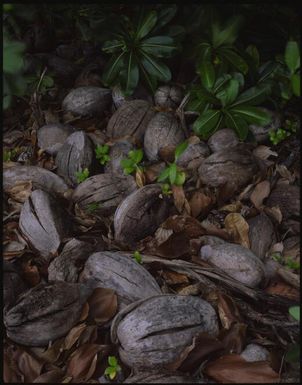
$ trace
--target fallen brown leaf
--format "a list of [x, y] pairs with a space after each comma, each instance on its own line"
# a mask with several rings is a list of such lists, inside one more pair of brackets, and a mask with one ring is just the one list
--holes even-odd
[[186, 214], [190, 215], [191, 211], [190, 205], [189, 204], [185, 196], [185, 192], [184, 191], [183, 186], [177, 186], [173, 185], [172, 188], [173, 195], [175, 207], [177, 208], [178, 212], [182, 214]]
[[203, 215], [207, 215], [212, 206], [212, 198], [199, 191], [195, 191], [192, 195], [189, 201], [189, 203], [191, 210], [191, 215], [196, 218], [197, 217], [202, 214]]
[[194, 218], [190, 216], [184, 215], [175, 215], [170, 217], [160, 226], [165, 229], [170, 229], [174, 231], [176, 233], [183, 232], [190, 238], [196, 238], [198, 237], [206, 234], [205, 230], [199, 221]]
[[146, 181], [146, 179], [143, 171], [139, 170], [136, 170], [135, 177], [136, 183], [139, 188], [143, 187], [145, 185]]
[[89, 305], [87, 301], [83, 306], [81, 315], [79, 321], [80, 322], [86, 320], [88, 316], [89, 312]]
[[250, 248], [249, 233], [249, 226], [245, 219], [243, 218], [241, 214], [237, 213], [229, 213], [225, 218], [224, 224], [227, 231], [233, 238], [236, 243], [238, 243], [247, 248]]
[[236, 322], [231, 325], [229, 330], [226, 330], [222, 329], [219, 335], [219, 338], [223, 344], [225, 349], [225, 353], [236, 353], [238, 354], [242, 352], [245, 341], [247, 325], [242, 323]]
[[7, 192], [10, 196], [11, 198], [20, 203], [24, 203], [26, 200], [30, 195], [32, 191], [32, 182], [30, 181], [22, 181], [15, 183], [13, 187], [10, 188]]
[[72, 377], [73, 382], [84, 382], [88, 381], [95, 371], [98, 353], [106, 354], [108, 348], [104, 345], [90, 344], [83, 344], [71, 355], [67, 365], [66, 375]]
[[46, 350], [43, 348], [30, 348], [30, 350], [34, 355], [36, 357], [40, 360], [48, 363], [53, 364], [58, 361], [58, 360], [60, 356], [63, 351], [64, 338], [61, 338], [57, 340]]
[[17, 383], [24, 382], [24, 377], [20, 371], [18, 367], [16, 362], [12, 359], [12, 357], [10, 353], [6, 351], [4, 351], [3, 358], [3, 377], [4, 383]]
[[289, 298], [290, 299], [298, 301], [300, 300], [300, 295], [299, 290], [281, 281], [275, 281], [270, 284], [266, 289], [265, 287], [265, 292], [269, 294], [277, 295]]
[[189, 254], [190, 250], [189, 238], [184, 231], [179, 233], [176, 233], [171, 235], [167, 240], [157, 247], [155, 251], [154, 250], [155, 255], [157, 255], [164, 258], [175, 259], [182, 257]]
[[41, 280], [40, 274], [38, 269], [36, 265], [33, 265], [31, 260], [25, 261], [27, 262], [22, 263], [23, 277], [26, 282], [32, 287], [36, 286]]
[[26, 351], [18, 347], [18, 349], [14, 351], [14, 355], [20, 371], [24, 376], [25, 383], [26, 382], [32, 383], [40, 374], [44, 363], [42, 360], [35, 358]]
[[269, 365], [268, 361], [249, 362], [245, 361], [240, 355], [226, 355], [219, 358], [215, 361], [208, 364], [205, 369], [205, 374], [212, 378], [216, 381], [222, 383], [275, 383], [279, 382], [279, 376]]
[[250, 199], [251, 201], [257, 209], [260, 209], [261, 208], [263, 204], [263, 200], [269, 196], [270, 192], [270, 185], [269, 181], [265, 180], [257, 184], [255, 188], [251, 194]]
[[267, 160], [270, 156], [278, 156], [278, 153], [271, 150], [270, 147], [264, 145], [260, 145], [255, 149], [253, 151], [253, 155], [263, 160]]
[[96, 325], [88, 325], [83, 331], [79, 337], [78, 342], [79, 346], [86, 343], [95, 343], [96, 339], [97, 341], [97, 336], [98, 326]]
[[267, 215], [274, 221], [275, 221], [280, 224], [282, 221], [282, 214], [280, 209], [281, 208], [273, 206], [275, 207], [265, 207], [264, 210]]
[[63, 349], [68, 350], [74, 345], [79, 338], [82, 333], [85, 329], [87, 327], [85, 323], [80, 323], [82, 324], [77, 325], [71, 329], [65, 338], [63, 346]]
[[189, 281], [188, 277], [184, 274], [178, 273], [173, 271], [165, 270], [167, 271], [163, 271], [161, 275], [165, 279], [166, 283], [171, 285], [180, 284], [189, 283]]
[[165, 164], [164, 162], [160, 162], [146, 167], [145, 171], [146, 183], [151, 183], [155, 182], [161, 171], [165, 168]]
[[36, 378], [33, 382], [34, 383], [61, 383], [65, 375], [63, 370], [58, 368], [59, 369], [54, 369], [42, 374]]
[[219, 292], [218, 293], [218, 302], [217, 304], [219, 317], [223, 327], [227, 330], [231, 327], [232, 323], [240, 322], [241, 321], [241, 317], [238, 309], [231, 297], [223, 293]]
[[219, 237], [223, 239], [224, 240], [228, 241], [231, 239], [230, 235], [225, 229], [221, 229], [217, 227], [213, 224], [211, 223], [207, 220], [203, 220], [201, 223], [202, 227], [204, 230], [204, 234], [200, 234], [203, 235], [211, 235]]
[[89, 317], [93, 318], [95, 322], [99, 325], [103, 324], [110, 320], [117, 312], [117, 297], [114, 291], [110, 289], [104, 288], [96, 288], [91, 295], [88, 300], [89, 306]]
[[159, 157], [166, 162], [170, 162], [170, 163], [174, 162], [174, 158], [175, 146], [170, 145], [168, 146], [162, 147], [159, 151]]
[[231, 213], [238, 212], [242, 209], [242, 203], [239, 201], [235, 201], [237, 202], [233, 203], [223, 206], [219, 208], [219, 211], [226, 211]]

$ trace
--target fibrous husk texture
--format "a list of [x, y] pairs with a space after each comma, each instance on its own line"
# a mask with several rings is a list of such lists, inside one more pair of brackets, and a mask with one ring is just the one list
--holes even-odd
[[70, 234], [72, 226], [70, 217], [58, 203], [56, 199], [49, 194], [42, 190], [34, 190], [24, 204], [20, 212], [19, 226], [22, 233], [34, 248], [39, 251], [40, 255], [44, 258], [48, 260], [56, 253], [64, 237], [66, 237]]
[[72, 126], [68, 125], [64, 125], [59, 123], [49, 124], [43, 126], [38, 130], [37, 134], [38, 146], [47, 152], [52, 155], [56, 155], [59, 149], [61, 148], [68, 136], [72, 134], [76, 130]]
[[159, 152], [161, 148], [168, 146], [176, 146], [185, 140], [185, 137], [181, 127], [180, 123], [177, 118], [173, 113], [169, 112], [158, 112], [151, 120], [148, 125], [145, 133], [144, 142], [144, 150], [146, 155], [149, 160], [159, 160]]
[[300, 213], [300, 190], [299, 186], [294, 185], [282, 184], [278, 184], [275, 188], [271, 193], [267, 201], [267, 205], [271, 207], [279, 207], [281, 212], [284, 219], [287, 219], [291, 217], [299, 217]]
[[113, 342], [119, 344], [119, 353], [122, 360], [125, 364], [133, 368], [159, 368], [167, 366], [178, 358], [183, 350], [192, 344], [194, 338], [198, 333], [205, 332], [215, 336], [218, 331], [218, 326], [217, 317], [215, 311], [211, 305], [198, 297], [174, 295], [159, 295], [135, 302], [119, 312], [114, 319], [111, 326], [111, 338]]
[[268, 216], [262, 213], [252, 218], [247, 221], [249, 226], [249, 238], [250, 242], [251, 250], [254, 254], [262, 260], [266, 257], [265, 256], [273, 242], [276, 241], [276, 236], [273, 224], [272, 223]]
[[50, 342], [66, 334], [79, 320], [83, 304], [91, 293], [91, 289], [81, 284], [75, 284], [63, 282], [52, 282], [50, 283], [41, 283], [20, 296], [14, 306], [5, 314], [4, 319], [8, 337], [17, 343], [29, 346], [45, 346]]
[[62, 176], [69, 185], [73, 186], [78, 184], [76, 173], [83, 171], [86, 167], [89, 171], [91, 169], [93, 158], [93, 146], [91, 141], [84, 131], [80, 131], [74, 133], [69, 136], [60, 149], [57, 154], [55, 162], [57, 166], [58, 174]]
[[90, 204], [94, 203], [98, 203], [98, 208], [94, 211], [107, 215], [113, 213], [117, 206], [131, 193], [136, 190], [137, 187], [134, 178], [131, 176], [121, 176], [107, 173], [105, 174], [98, 174], [87, 179], [78, 186], [74, 191], [72, 198], [74, 202], [79, 204], [80, 207], [85, 208]]
[[151, 119], [154, 115], [154, 111], [151, 105], [147, 101], [141, 100], [135, 100], [131, 101], [128, 101], [122, 104], [109, 120], [107, 128], [107, 135], [111, 138], [118, 138], [130, 135], [137, 140], [142, 141], [148, 124]]
[[110, 149], [109, 155], [110, 159], [106, 165], [105, 168], [105, 172], [108, 173], [112, 173], [117, 174], [124, 175], [124, 173], [123, 168], [122, 168], [120, 163], [122, 159], [127, 158], [128, 153], [132, 150], [134, 149], [134, 148], [133, 144], [125, 140], [121, 140], [113, 145]]
[[183, 92], [181, 88], [177, 86], [164, 85], [164, 86], [159, 87], [156, 91], [154, 95], [154, 98], [155, 104], [161, 107], [174, 109], [178, 107], [182, 100], [183, 96]]
[[224, 128], [226, 129], [221, 129], [216, 132], [210, 137], [208, 141], [208, 145], [210, 148], [212, 152], [217, 152], [222, 150], [226, 150], [227, 148], [236, 146], [239, 142], [238, 138], [235, 133], [232, 129]]
[[168, 216], [168, 205], [166, 201], [163, 197], [160, 197], [161, 191], [160, 185], [156, 184], [151, 184], [145, 186], [134, 192], [124, 199], [115, 212], [114, 221], [115, 238], [116, 240], [133, 246], [136, 242], [153, 233], [157, 228]]
[[97, 116], [102, 115], [109, 106], [112, 100], [111, 95], [111, 90], [103, 88], [91, 86], [85, 86], [72, 89], [64, 99], [62, 103], [63, 110], [69, 111], [77, 115], [90, 115]]
[[127, 305], [140, 299], [147, 298], [154, 295], [161, 294], [161, 291], [156, 281], [146, 269], [132, 258], [130, 256], [124, 255], [118, 252], [111, 252], [107, 251], [92, 254], [85, 263], [85, 267], [81, 276], [82, 281], [91, 280], [95, 280], [96, 286], [109, 288], [115, 291], [118, 296], [119, 303], [123, 305]]

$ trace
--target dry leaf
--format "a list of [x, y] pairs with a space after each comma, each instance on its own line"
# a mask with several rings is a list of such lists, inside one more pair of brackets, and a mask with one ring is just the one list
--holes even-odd
[[181, 232], [185, 232], [186, 235], [190, 238], [198, 238], [198, 237], [206, 234], [205, 230], [199, 221], [194, 218], [190, 216], [182, 215], [174, 215], [170, 217], [160, 226], [166, 229], [171, 229], [176, 233]]
[[264, 210], [267, 215], [274, 221], [276, 221], [279, 225], [282, 221], [282, 215], [281, 211], [279, 207], [273, 206], [275, 207], [265, 207]]
[[28, 284], [32, 287], [36, 286], [41, 280], [40, 274], [38, 269], [36, 265], [33, 265], [31, 260], [29, 260], [23, 263], [22, 262], [23, 277]]
[[157, 243], [157, 245], [159, 245], [166, 241], [173, 233], [173, 230], [171, 229], [165, 229], [161, 227], [159, 227], [156, 231], [154, 235], [154, 237]]
[[175, 207], [176, 207], [179, 213], [187, 214], [190, 215], [191, 211], [190, 205], [189, 204], [185, 196], [183, 186], [177, 186], [173, 185], [172, 188], [172, 189], [174, 200]]
[[211, 235], [219, 237], [223, 239], [224, 240], [229, 241], [231, 237], [230, 238], [230, 234], [224, 229], [221, 229], [217, 227], [213, 224], [207, 220], [203, 220], [201, 223], [201, 224], [205, 231], [204, 234], [200, 234], [203, 235]]
[[281, 165], [277, 164], [276, 166], [276, 170], [280, 175], [282, 178], [286, 179], [289, 183], [293, 183], [295, 180], [295, 175], [290, 172], [285, 165]]
[[83, 344], [74, 352], [72, 354], [67, 364], [67, 368], [66, 372], [67, 376], [71, 376], [74, 383], [75, 382], [84, 382], [88, 381], [95, 371], [97, 359], [97, 354], [102, 351], [104, 354], [106, 351], [108, 346], [93, 344]]
[[241, 384], [246, 383], [279, 383], [279, 376], [269, 365], [268, 361], [249, 362], [245, 361], [240, 355], [225, 355], [207, 365], [205, 369], [205, 374], [212, 378], [216, 381], [222, 383], [237, 383]]
[[85, 323], [80, 323], [82, 324], [77, 325], [71, 329], [65, 338], [63, 346], [62, 346], [64, 350], [69, 350], [76, 342], [79, 338], [82, 333], [85, 329], [87, 327]]
[[177, 291], [179, 295], [198, 295], [201, 291], [201, 284], [199, 283], [195, 284], [194, 284], [184, 287], [186, 288], [182, 288]]
[[86, 320], [88, 316], [89, 312], [89, 305], [87, 301], [83, 306], [81, 316], [79, 320], [79, 322]]
[[240, 314], [238, 309], [231, 297], [225, 294], [218, 292], [218, 301], [217, 306], [218, 308], [218, 312], [222, 326], [227, 330], [230, 329], [230, 328], [233, 323], [240, 322], [241, 320]]
[[173, 371], [177, 370], [184, 361], [188, 356], [190, 352], [194, 349], [195, 345], [196, 338], [193, 338], [192, 344], [188, 346], [186, 346], [175, 361], [167, 365], [166, 366], [165, 368], [169, 370]]
[[263, 160], [267, 160], [270, 156], [278, 156], [278, 153], [271, 150], [270, 147], [264, 145], [260, 145], [255, 149], [253, 151], [253, 155]]
[[20, 348], [21, 353], [18, 352], [16, 359], [20, 371], [24, 376], [25, 383], [26, 382], [30, 383], [32, 382], [40, 375], [44, 362], [35, 358], [26, 351], [24, 349], [22, 352]]
[[176, 233], [171, 235], [165, 242], [158, 246], [156, 250], [154, 252], [155, 255], [165, 258], [171, 259], [175, 259], [186, 256], [190, 253], [190, 248], [189, 237], [183, 232], [179, 232], [181, 233]]
[[188, 141], [188, 144], [196, 144], [201, 142], [199, 141], [201, 141], [199, 137], [195, 135], [191, 136], [190, 136], [187, 141]]
[[223, 206], [218, 209], [220, 211], [226, 211], [232, 213], [236, 212], [240, 212], [242, 208], [242, 203], [239, 201], [237, 201], [234, 203]]
[[161, 275], [165, 280], [167, 284], [171, 285], [180, 284], [189, 283], [189, 280], [187, 276], [183, 274], [172, 271], [163, 271]]
[[53, 383], [51, 384], [59, 383], [63, 380], [64, 376], [64, 371], [61, 369], [57, 368], [46, 372], [37, 377], [33, 382], [34, 383]]
[[250, 248], [249, 235], [249, 226], [248, 224], [242, 216], [241, 214], [237, 213], [229, 213], [225, 218], [224, 224], [227, 231], [233, 238], [236, 243], [238, 243], [247, 248]]
[[24, 377], [18, 368], [17, 363], [12, 359], [12, 355], [8, 352], [4, 350], [3, 359], [3, 377], [4, 383], [17, 383], [24, 382]]
[[165, 168], [165, 163], [163, 162], [159, 162], [161, 163], [158, 163], [148, 166], [145, 170], [146, 183], [151, 183], [155, 182], [157, 178], [161, 171]]
[[3, 257], [6, 259], [10, 259], [18, 257], [23, 255], [25, 251], [26, 247], [27, 246], [23, 243], [16, 241], [12, 241], [5, 245], [5, 246], [3, 250]]
[[251, 194], [250, 197], [251, 202], [252, 202], [257, 209], [259, 209], [261, 208], [263, 204], [263, 200], [269, 196], [270, 192], [270, 185], [269, 181], [265, 180], [257, 184], [255, 188]]
[[13, 187], [10, 188], [7, 192], [10, 196], [11, 198], [20, 203], [24, 203], [30, 195], [32, 191], [32, 183], [31, 181], [21, 182], [22, 181], [15, 183]]
[[191, 215], [196, 218], [197, 217], [202, 214], [203, 215], [207, 215], [207, 214], [211, 208], [212, 204], [212, 199], [203, 193], [198, 191], [195, 191], [189, 201], [189, 203], [191, 210]]
[[167, 146], [160, 148], [159, 153], [159, 157], [166, 162], [167, 162], [171, 163], [175, 161], [174, 160], [175, 146], [170, 145], [168, 146]]
[[222, 329], [219, 335], [219, 338], [223, 344], [225, 349], [225, 353], [234, 353], [238, 354], [242, 352], [244, 344], [246, 339], [246, 335], [247, 325], [242, 323], [236, 322], [237, 323], [232, 323], [232, 324], [229, 330], [226, 330]]
[[300, 299], [300, 295], [299, 291], [295, 288], [281, 281], [277, 281], [279, 282], [272, 282], [266, 289], [265, 287], [265, 292], [269, 294], [282, 296], [297, 301], [301, 300]]
[[135, 178], [137, 186], [140, 188], [144, 186], [146, 182], [146, 179], [143, 171], [139, 170], [136, 170]]
[[280, 255], [283, 251], [284, 247], [282, 242], [278, 242], [271, 246], [270, 250], [270, 254], [275, 253], [280, 253]]
[[251, 184], [250, 184], [246, 187], [245, 188], [240, 194], [238, 197], [239, 202], [240, 201], [248, 199], [250, 197], [251, 191], [253, 188], [255, 184], [253, 183]]
[[64, 338], [61, 338], [57, 340], [46, 350], [43, 348], [30, 348], [34, 355], [39, 358], [39, 359], [48, 363], [53, 364], [58, 361], [58, 360], [60, 356], [63, 351]]
[[84, 329], [79, 338], [78, 341], [79, 346], [86, 343], [95, 343], [96, 339], [97, 341], [97, 336], [98, 326], [96, 325], [89, 325]]
[[104, 288], [96, 288], [91, 295], [88, 300], [89, 306], [89, 317], [93, 318], [98, 325], [103, 324], [110, 320], [117, 312], [117, 297], [114, 291], [110, 289]]

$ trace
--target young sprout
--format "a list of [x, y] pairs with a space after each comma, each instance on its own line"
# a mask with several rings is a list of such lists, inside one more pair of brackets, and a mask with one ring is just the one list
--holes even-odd
[[80, 171], [76, 172], [76, 174], [77, 182], [80, 183], [86, 180], [89, 176], [89, 172], [88, 168], [86, 168], [82, 171]]
[[108, 376], [109, 376], [110, 380], [112, 380], [116, 377], [117, 373], [121, 371], [121, 367], [118, 364], [117, 358], [114, 356], [109, 356], [108, 359], [108, 363], [109, 365], [105, 370], [104, 374]]
[[96, 159], [99, 160], [99, 161], [101, 165], [105, 165], [110, 159], [109, 154], [108, 156], [109, 150], [109, 146], [105, 144], [106, 145], [97, 145], [96, 150], [95, 148]]
[[122, 159], [120, 163], [123, 169], [125, 175], [127, 175], [131, 174], [135, 171], [142, 171], [143, 167], [138, 164], [142, 161], [143, 157], [143, 152], [142, 148], [137, 150], [133, 150], [128, 153], [128, 157], [124, 159]]
[[135, 258], [136, 262], [141, 264], [142, 262], [142, 257], [139, 251], [135, 251], [133, 257], [134, 255], [134, 260]]

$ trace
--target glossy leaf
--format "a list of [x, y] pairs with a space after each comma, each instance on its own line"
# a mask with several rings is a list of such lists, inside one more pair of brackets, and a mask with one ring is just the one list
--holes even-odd
[[293, 74], [291, 78], [291, 83], [293, 92], [295, 96], [299, 97], [300, 95], [300, 74]]
[[185, 182], [186, 176], [185, 172], [182, 171], [177, 173], [176, 178], [174, 184], [177, 186], [182, 186]]
[[3, 50], [3, 72], [9, 74], [15, 74], [21, 71], [22, 70], [24, 65], [22, 53], [24, 52], [25, 46], [24, 44], [16, 41], [11, 41], [4, 39]]
[[223, 45], [231, 45], [235, 42], [236, 38], [237, 40], [238, 30], [243, 19], [239, 16], [235, 16], [228, 20], [227, 21], [226, 26], [225, 28], [221, 28], [221, 26], [217, 23], [213, 23], [212, 26], [212, 41], [213, 45], [215, 48], [219, 47]]
[[150, 11], [144, 18], [142, 21], [142, 22], [138, 27], [136, 33], [136, 37], [137, 39], [141, 39], [147, 35], [153, 28], [155, 25], [157, 21], [157, 13], [154, 11]]
[[124, 45], [125, 45], [123, 41], [119, 40], [113, 40], [111, 41], [106, 41], [103, 46], [102, 50], [107, 53], [115, 53], [120, 51]]
[[248, 89], [239, 95], [239, 96], [236, 100], [232, 105], [232, 107], [234, 106], [238, 106], [243, 104], [252, 105], [256, 105], [266, 100], [266, 99], [270, 92], [270, 87], [266, 84], [260, 84], [262, 85], [255, 86]]
[[114, 368], [117, 364], [118, 363], [116, 357], [114, 356], [109, 356], [108, 358], [108, 362], [110, 366], [114, 366]]
[[221, 101], [222, 105], [223, 106], [227, 106], [231, 104], [237, 97], [239, 90], [239, 82], [234, 79], [230, 79], [227, 84], [221, 91], [216, 94], [216, 97]]
[[300, 321], [300, 306], [293, 306], [289, 308], [289, 312], [290, 314], [295, 320]]
[[249, 128], [247, 122], [244, 118], [239, 115], [232, 112], [226, 112], [225, 121], [226, 126], [233, 129], [241, 140], [245, 140], [247, 136]]
[[143, 63], [139, 62], [139, 67], [145, 83], [150, 89], [152, 92], [154, 94], [157, 88], [157, 78], [154, 76], [150, 75], [142, 64]]
[[154, 57], [150, 55], [148, 55], [142, 52], [142, 64], [145, 69], [151, 76], [156, 78], [164, 82], [167, 82], [171, 80], [171, 73], [168, 67], [163, 63], [158, 60]]
[[156, 36], [144, 40], [142, 41], [141, 48], [142, 49], [147, 53], [152, 54], [159, 57], [169, 57], [177, 48], [177, 46], [172, 38], [168, 36]]
[[248, 66], [244, 59], [231, 48], [221, 47], [219, 50], [219, 54], [223, 56], [226, 60], [238, 70], [244, 74], [248, 73]]
[[208, 110], [201, 115], [200, 115], [194, 123], [193, 128], [194, 132], [198, 135], [199, 135], [204, 139], [206, 139], [218, 129], [220, 123], [222, 118], [221, 113], [219, 110]]
[[213, 87], [215, 80], [215, 71], [214, 67], [210, 61], [205, 59], [203, 60], [202, 60], [198, 68], [198, 72], [200, 75], [201, 81], [204, 87], [208, 90], [209, 90]]
[[169, 180], [171, 184], [171, 185], [175, 183], [176, 178], [177, 174], [177, 167], [175, 163], [174, 163], [169, 166]]
[[125, 73], [124, 76], [121, 76], [121, 84], [123, 89], [126, 96], [132, 94], [133, 90], [134, 90], [138, 83], [139, 77], [139, 72], [137, 64], [135, 58], [134, 60], [134, 55], [131, 51], [130, 53], [127, 59], [128, 59], [125, 69]]
[[166, 180], [169, 176], [169, 171], [170, 173], [169, 167], [168, 167], [164, 169], [160, 174], [157, 179], [158, 182], [162, 182]]
[[105, 68], [103, 74], [102, 79], [105, 85], [111, 85], [119, 73], [123, 66], [123, 59], [126, 54], [126, 52], [122, 52], [121, 54], [112, 56]]
[[188, 146], [188, 142], [186, 141], [185, 141], [181, 143], [176, 147], [175, 152], [175, 160], [176, 162], [182, 153], [186, 150]]
[[298, 44], [296, 41], [289, 41], [286, 46], [285, 53], [285, 61], [292, 74], [300, 67], [300, 52]]
[[238, 114], [250, 124], [254, 124], [261, 125], [265, 126], [271, 122], [271, 118], [269, 114], [266, 112], [257, 107], [247, 106], [242, 105], [231, 109], [232, 114]]

